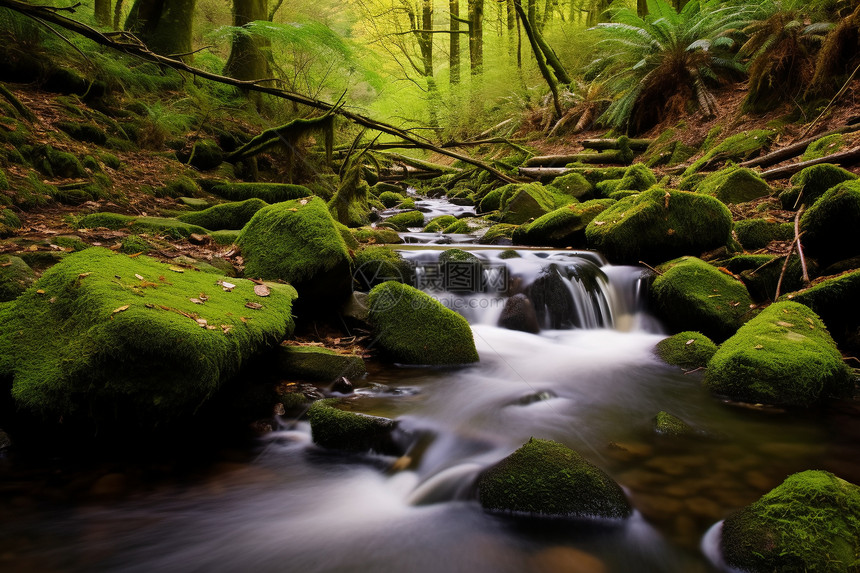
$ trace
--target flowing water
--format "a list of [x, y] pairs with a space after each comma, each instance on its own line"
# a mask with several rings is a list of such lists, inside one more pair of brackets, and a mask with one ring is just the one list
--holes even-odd
[[[470, 320], [481, 362], [464, 368], [410, 368], [374, 364], [353, 399], [359, 411], [399, 419], [405, 458], [327, 452], [313, 445], [307, 423], [283, 420], [283, 427], [262, 439], [255, 461], [232, 464], [196, 481], [123, 495], [109, 503], [91, 502], [62, 509], [22, 506], [15, 521], [0, 525], [0, 569], [102, 571], [469, 572], [690, 572], [715, 570], [702, 552], [702, 539], [708, 529], [733, 510], [752, 502], [792, 472], [813, 468], [827, 469], [860, 483], [857, 410], [853, 402], [803, 413], [725, 405], [702, 389], [700, 375], [665, 365], [652, 354], [663, 333], [643, 305], [645, 284], [642, 268], [610, 266], [595, 252], [520, 250], [514, 259], [491, 247], [471, 250], [483, 262], [471, 288], [443, 275], [438, 266], [439, 247], [425, 246], [403, 251], [414, 266], [416, 283]], [[607, 471], [625, 489], [637, 512], [624, 523], [514, 519], [486, 514], [476, 500], [475, 479], [479, 472], [514, 451], [532, 436], [562, 442]], [[536, 335], [495, 326], [507, 297], [548, 277], [556, 290], [538, 310], [542, 331]], [[673, 413], [702, 431], [702, 436], [683, 439], [655, 436], [651, 421], [660, 409]]]

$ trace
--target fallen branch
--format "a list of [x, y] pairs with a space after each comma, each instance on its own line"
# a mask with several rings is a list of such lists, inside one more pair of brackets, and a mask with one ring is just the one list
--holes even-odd
[[0, 93], [13, 107], [21, 116], [23, 118], [31, 123], [36, 123], [38, 120], [34, 113], [25, 106], [23, 104], [16, 96], [1, 83], [0, 84]]
[[772, 180], [788, 178], [807, 167], [824, 163], [830, 163], [844, 166], [857, 164], [860, 160], [860, 146], [848, 151], [836, 153], [820, 158], [797, 163], [763, 172], [761, 175], [764, 180]]
[[[587, 149], [604, 150], [616, 150], [621, 149], [621, 144], [618, 139], [602, 138], [600, 139], [585, 139], [581, 141], [582, 146]], [[654, 141], [650, 139], [628, 139], [627, 144], [631, 150], [643, 151]]]
[[61, 14], [55, 9], [42, 6], [35, 6], [19, 0], [0, 0], [0, 6], [28, 16], [41, 18], [85, 37], [99, 44], [136, 57], [216, 82], [266, 94], [324, 111], [331, 111], [358, 125], [395, 136], [421, 148], [454, 158], [483, 169], [502, 181], [513, 183], [517, 181], [513, 178], [485, 163], [467, 155], [444, 149], [430, 142], [419, 139], [401, 128], [340, 108], [336, 110], [333, 104], [282, 89], [262, 85], [260, 80], [250, 81], [238, 80], [209, 72], [192, 66], [181, 61], [153, 53], [136, 40], [130, 42], [127, 34], [119, 36], [126, 41], [117, 41], [93, 28]]
[[776, 290], [774, 297], [774, 301], [776, 301], [780, 298], [781, 287], [790, 259], [796, 245], [798, 244], [801, 233], [796, 235], [790, 246], [787, 254], [786, 254], [784, 263], [777, 283]]
[[802, 278], [805, 286], [809, 286], [810, 281], [800, 239], [801, 233], [799, 229], [799, 222], [802, 215], [805, 210], [805, 205], [802, 205], [795, 215], [794, 226], [795, 239], [798, 253], [800, 259], [802, 271]]
[[810, 144], [824, 137], [840, 134], [849, 133], [860, 130], [860, 118], [854, 118], [849, 124], [820, 134], [810, 138], [795, 143], [767, 154], [741, 163], [738, 166], [748, 168], [759, 167], [767, 167], [798, 156], [805, 152]]
[[543, 181], [550, 180], [573, 171], [572, 169], [561, 167], [520, 167], [518, 170], [519, 174], [530, 179], [538, 181]]
[[559, 155], [537, 156], [531, 158], [526, 161], [524, 165], [527, 167], [562, 167], [570, 163], [577, 161], [577, 157], [581, 154], [574, 154], [570, 155]]
[[807, 128], [800, 137], [806, 136], [812, 128], [825, 114], [835, 102], [840, 97], [844, 94], [860, 69], [860, 64], [853, 71], [849, 77], [823, 110]]
[[294, 145], [298, 138], [310, 131], [317, 129], [325, 131], [326, 154], [328, 162], [331, 162], [333, 126], [331, 112], [320, 117], [307, 119], [296, 119], [284, 125], [266, 130], [253, 138], [249, 142], [237, 149], [225, 158], [230, 162], [236, 162], [263, 152], [278, 143], [284, 142], [290, 145]]

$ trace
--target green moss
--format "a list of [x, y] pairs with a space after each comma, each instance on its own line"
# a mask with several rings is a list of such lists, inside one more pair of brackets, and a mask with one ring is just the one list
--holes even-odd
[[77, 220], [75, 227], [79, 229], [104, 228], [115, 230], [126, 229], [135, 233], [149, 233], [158, 234], [178, 239], [186, 238], [193, 234], [208, 234], [207, 230], [201, 227], [182, 222], [175, 219], [155, 217], [136, 217], [112, 213], [93, 213]]
[[399, 185], [383, 182], [379, 182], [370, 187], [370, 192], [373, 196], [377, 197], [381, 197], [382, 194], [386, 192], [393, 193], [403, 196], [405, 192], [404, 188]]
[[464, 318], [424, 293], [410, 286], [393, 281], [389, 281], [375, 287], [371, 290], [368, 302], [372, 329], [382, 349], [396, 362], [411, 364], [449, 365], [476, 362], [478, 357], [470, 327]]
[[166, 197], [175, 198], [193, 196], [200, 192], [200, 188], [194, 180], [186, 176], [180, 176], [170, 181], [162, 187], [156, 188], [154, 193], [158, 197]]
[[[801, 263], [798, 255], [792, 255], [785, 273], [781, 273], [786, 257], [769, 255], [738, 255], [723, 263], [724, 267], [734, 274], [739, 275], [741, 280], [746, 286], [754, 299], [760, 301], [771, 301], [776, 293], [776, 287], [782, 274], [781, 292], [786, 292], [800, 288], [803, 284]], [[812, 272], [817, 268], [812, 260], [807, 260], [808, 269]]]
[[660, 134], [642, 155], [641, 159], [645, 165], [652, 168], [659, 166], [672, 166], [677, 165], [686, 161], [695, 154], [696, 150], [677, 140], [676, 129], [668, 129]]
[[241, 232], [240, 230], [222, 230], [209, 233], [210, 236], [216, 244], [223, 245], [230, 245], [235, 243]]
[[296, 286], [301, 297], [309, 300], [336, 299], [345, 298], [351, 290], [350, 256], [346, 245], [323, 199], [313, 198], [278, 203], [259, 210], [241, 232], [236, 242], [241, 249], [245, 262], [245, 276], [269, 279], [282, 279]]
[[380, 193], [379, 198], [380, 202], [387, 208], [391, 208], [397, 205], [406, 199], [405, 196], [400, 193], [388, 191]]
[[538, 516], [584, 518], [594, 517], [617, 519], [630, 517], [632, 510], [620, 486], [600, 469], [589, 462], [576, 452], [557, 442], [531, 438], [525, 445], [488, 470], [480, 477], [478, 482], [480, 503], [485, 510], [501, 513], [528, 514]]
[[757, 250], [765, 247], [772, 241], [790, 241], [794, 235], [793, 223], [780, 223], [776, 221], [764, 219], [747, 219], [739, 221], [734, 224], [734, 230], [739, 241], [745, 250]]
[[257, 211], [267, 206], [267, 203], [259, 199], [252, 199], [244, 201], [217, 205], [204, 210], [185, 214], [178, 217], [180, 221], [213, 230], [242, 229]]
[[827, 396], [844, 394], [851, 386], [847, 367], [843, 364], [841, 356], [821, 319], [810, 308], [794, 302], [779, 302], [772, 305], [741, 328], [720, 347], [708, 365], [705, 381], [706, 388], [735, 400], [804, 406], [812, 404]]
[[224, 161], [224, 153], [214, 141], [210, 140], [201, 140], [194, 144], [190, 155], [178, 154], [180, 160], [202, 171], [208, 171], [216, 168]]
[[390, 453], [392, 449], [390, 434], [398, 426], [396, 422], [387, 418], [366, 415], [361, 413], [343, 410], [352, 404], [342, 399], [332, 398], [314, 402], [308, 411], [313, 441], [322, 447], [355, 452], [379, 451], [383, 453]]
[[729, 239], [732, 222], [730, 213], [726, 206], [716, 199], [705, 195], [657, 188], [653, 188], [634, 196], [623, 199], [597, 215], [586, 228], [586, 236], [589, 247], [601, 251], [612, 261], [618, 263], [643, 261], [654, 264], [685, 254], [696, 254], [725, 245]]
[[94, 143], [98, 145], [104, 145], [107, 140], [107, 136], [104, 130], [92, 124], [86, 123], [80, 123], [65, 121], [54, 123], [54, 126], [65, 132], [74, 139], [80, 141]]
[[819, 139], [809, 145], [801, 157], [801, 161], [805, 161], [822, 158], [826, 156], [837, 152], [845, 146], [845, 137], [841, 134], [833, 134]]
[[457, 218], [451, 215], [444, 215], [433, 218], [424, 228], [422, 232], [439, 232], [444, 230], [444, 229], [452, 224], [457, 222]]
[[[55, 417], [59, 415], [118, 421], [127, 426], [136, 421], [148, 424], [168, 422], [180, 415], [188, 415], [237, 372], [252, 355], [278, 343], [292, 331], [291, 303], [296, 292], [287, 285], [270, 284], [271, 296], [265, 299], [255, 296], [253, 282], [234, 279], [235, 288], [225, 292], [210, 273], [178, 272], [145, 256], [130, 258], [102, 248], [92, 248], [71, 255], [44, 273], [36, 285], [2, 311], [4, 328], [0, 334], [0, 375], [13, 378], [12, 394], [19, 406]], [[264, 306], [256, 311], [245, 307], [246, 302], [260, 302]], [[207, 298], [203, 305], [190, 301], [203, 292]]]
[[9, 189], [9, 184], [8, 179], [3, 169], [0, 169], [0, 191], [4, 191]]
[[654, 430], [656, 434], [666, 436], [691, 436], [697, 433], [695, 429], [681, 419], [664, 411], [659, 411], [653, 421]]
[[147, 240], [137, 235], [128, 235], [122, 239], [120, 251], [125, 254], [132, 254], [147, 253], [153, 248]]
[[716, 340], [723, 340], [732, 335], [741, 324], [750, 317], [750, 308], [752, 301], [744, 284], [714, 267], [694, 257], [684, 257], [661, 265], [658, 269], [661, 273], [655, 280], [650, 291], [650, 299], [658, 316], [674, 331], [698, 330]]
[[597, 199], [582, 203], [574, 204], [555, 210], [540, 217], [531, 223], [520, 227], [513, 233], [513, 239], [516, 244], [560, 247], [585, 245], [585, 228], [595, 217], [615, 203], [613, 199]]
[[49, 145], [44, 145], [38, 151], [42, 156], [41, 160], [36, 162], [37, 166], [42, 172], [51, 177], [70, 178], [79, 178], [86, 177], [87, 174], [80, 161], [73, 154], [57, 150]]
[[[521, 224], [545, 214], [560, 206], [556, 204], [557, 199], [549, 190], [539, 183], [512, 185], [504, 187], [500, 202], [501, 214], [499, 222], [511, 224]], [[573, 198], [569, 198], [562, 203], [570, 203]]]
[[752, 130], [730, 136], [712, 148], [701, 158], [692, 164], [685, 172], [685, 176], [694, 173], [710, 166], [729, 161], [740, 162], [748, 159], [758, 154], [769, 146], [776, 136], [776, 132], [771, 130]]
[[737, 204], [746, 202], [769, 195], [772, 191], [769, 185], [754, 170], [732, 166], [730, 166], [708, 176], [699, 183], [694, 190], [698, 192], [713, 196], [727, 204]]
[[443, 233], [448, 234], [467, 234], [471, 233], [472, 229], [467, 221], [463, 219], [460, 219], [443, 229]]
[[135, 218], [130, 216], [114, 213], [93, 213], [82, 217], [75, 222], [75, 228], [80, 229], [86, 229], [105, 228], [113, 230], [118, 230], [128, 227]]
[[368, 246], [358, 251], [355, 255], [353, 275], [356, 289], [367, 292], [377, 285], [390, 280], [406, 283], [410, 283], [413, 275], [413, 267], [398, 253], [387, 246]]
[[35, 282], [36, 278], [35, 272], [19, 257], [6, 255], [0, 255], [0, 303], [10, 301], [16, 298], [20, 295]]
[[0, 207], [0, 238], [1, 238], [13, 235], [16, 231], [22, 227], [22, 222], [15, 212], [11, 209], [3, 207]]
[[802, 241], [805, 250], [809, 256], [817, 258], [823, 263], [837, 261], [860, 254], [860, 184], [860, 180], [853, 180], [839, 185], [829, 190], [804, 213], [800, 221], [800, 229], [804, 234]]
[[785, 209], [795, 209], [801, 204], [811, 206], [827, 191], [835, 186], [847, 181], [851, 181], [857, 178], [854, 174], [833, 164], [821, 164], [805, 168], [790, 179], [791, 187], [780, 195], [780, 201]]
[[330, 383], [343, 376], [350, 380], [360, 378], [366, 371], [364, 361], [360, 356], [354, 355], [340, 354], [328, 348], [312, 346], [289, 346], [281, 345], [278, 350], [278, 365], [281, 375], [288, 379], [296, 379]]
[[407, 198], [402, 201], [396, 205], [396, 209], [415, 209], [416, 206], [413, 198]]
[[497, 244], [498, 241], [502, 239], [512, 239], [519, 226], [516, 225], [500, 223], [489, 227], [485, 233], [480, 237], [480, 243], [485, 244]]
[[115, 155], [107, 152], [103, 152], [99, 154], [99, 158], [105, 166], [115, 170], [119, 169], [121, 166], [121, 162], [119, 158]]
[[254, 198], [260, 199], [270, 204], [312, 196], [312, 192], [306, 187], [298, 185], [270, 183], [240, 183], [220, 182], [210, 187], [209, 191], [213, 194], [231, 201], [243, 201]]
[[657, 184], [657, 180], [652, 171], [643, 164], [638, 163], [627, 168], [617, 187], [618, 190], [629, 190], [644, 191]]
[[858, 332], [858, 322], [857, 318], [860, 314], [860, 270], [858, 270], [825, 280], [807, 289], [782, 296], [779, 300], [791, 300], [808, 306], [823, 319], [829, 330], [840, 343], [844, 343]]
[[789, 573], [812, 571], [821, 571], [850, 573], [857, 570], [860, 553], [860, 487], [843, 480], [828, 472], [811, 470], [791, 475], [780, 485], [755, 502], [726, 519], [722, 528], [721, 549], [726, 562], [733, 567], [748, 571], [763, 572], [777, 571]]
[[373, 244], [398, 244], [404, 242], [395, 230], [380, 228], [361, 227], [356, 229], [351, 229], [351, 233], [359, 243]]
[[688, 369], [704, 368], [718, 348], [707, 336], [695, 331], [684, 331], [664, 339], [656, 345], [656, 353], [666, 363]]
[[576, 172], [563, 175], [554, 179], [549, 185], [562, 194], [568, 196], [581, 200], [591, 195], [595, 187], [581, 174]]
[[501, 208], [501, 200], [506, 187], [490, 190], [479, 202], [477, 212], [480, 213], [486, 213], [498, 210]]
[[618, 201], [625, 198], [637, 195], [641, 193], [640, 191], [630, 190], [617, 190], [619, 191], [614, 191], [608, 194], [607, 198], [614, 201]]
[[404, 232], [411, 228], [419, 227], [424, 228], [424, 214], [416, 210], [397, 214], [390, 217], [384, 220], [384, 223], [399, 231]]
[[57, 236], [52, 239], [52, 243], [65, 249], [73, 251], [80, 251], [91, 247], [85, 242], [75, 235], [66, 235], [64, 236]]

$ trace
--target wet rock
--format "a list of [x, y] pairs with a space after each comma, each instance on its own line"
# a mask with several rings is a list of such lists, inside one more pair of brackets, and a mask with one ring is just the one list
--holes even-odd
[[364, 362], [360, 356], [354, 355], [340, 354], [330, 349], [316, 346], [301, 346], [283, 345], [278, 348], [278, 365], [281, 375], [287, 378], [324, 382], [328, 383], [336, 380], [340, 377], [359, 378], [365, 374], [366, 370]]
[[471, 253], [456, 248], [443, 251], [438, 260], [443, 280], [443, 289], [449, 292], [466, 294], [484, 291], [486, 286], [483, 263], [478, 257]]
[[656, 346], [655, 351], [662, 360], [669, 364], [679, 366], [686, 369], [695, 369], [704, 367], [716, 351], [717, 347], [711, 340], [699, 332], [685, 331], [660, 341]]
[[536, 403], [553, 399], [558, 396], [554, 392], [548, 391], [542, 391], [530, 393], [516, 400], [513, 404], [519, 406], [527, 406]]
[[402, 454], [394, 443], [391, 433], [397, 426], [397, 422], [387, 418], [372, 416], [347, 410], [352, 406], [352, 402], [343, 399], [333, 398], [314, 402], [308, 413], [314, 443], [325, 448], [356, 452], [372, 451], [389, 454]]
[[345, 394], [350, 394], [354, 392], [354, 386], [352, 382], [347, 378], [342, 376], [336, 380], [332, 386], [331, 390], [338, 393]]
[[8, 450], [8, 449], [12, 448], [13, 444], [11, 437], [4, 431], [0, 428], [0, 451]]
[[576, 316], [575, 307], [569, 286], [556, 265], [550, 265], [527, 289], [527, 296], [532, 302], [539, 325], [547, 326], [552, 329], [570, 328], [575, 326]]
[[356, 291], [345, 304], [342, 310], [342, 316], [346, 319], [359, 324], [366, 325], [369, 319], [368, 294]]
[[531, 333], [538, 333], [540, 329], [535, 311], [531, 301], [524, 294], [516, 294], [508, 299], [505, 304], [498, 322], [498, 326], [509, 329]]
[[698, 433], [694, 428], [681, 419], [664, 411], [660, 411], [656, 416], [653, 421], [654, 432], [659, 435], [666, 436], [693, 436]]
[[860, 227], [857, 223], [860, 219], [860, 181], [854, 180], [839, 185], [825, 192], [819, 200], [802, 215], [799, 228], [804, 232], [803, 246], [808, 256], [817, 258], [824, 265], [860, 254]]
[[556, 442], [531, 438], [524, 446], [482, 474], [478, 481], [480, 503], [485, 510], [495, 513], [510, 514], [523, 514], [539, 517], [558, 517], [579, 518], [596, 517], [618, 519], [629, 517], [633, 511], [619, 485], [601, 470], [586, 460], [578, 453]]

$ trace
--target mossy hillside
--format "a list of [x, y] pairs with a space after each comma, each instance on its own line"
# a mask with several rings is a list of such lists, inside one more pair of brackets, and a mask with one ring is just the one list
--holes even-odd
[[0, 255], [0, 302], [10, 301], [16, 298], [20, 295], [35, 282], [36, 278], [35, 272], [19, 257], [7, 255]]
[[557, 442], [532, 438], [526, 444], [481, 475], [478, 483], [480, 503], [484, 509], [494, 513], [511, 514], [524, 514], [547, 517], [622, 519], [631, 516], [632, 510], [620, 486], [600, 469], [586, 460], [578, 453]]
[[387, 208], [392, 208], [397, 205], [404, 201], [406, 197], [400, 193], [396, 192], [387, 191], [380, 193], [379, 198], [380, 202]]
[[662, 273], [655, 279], [650, 292], [650, 299], [656, 313], [672, 331], [698, 330], [714, 340], [724, 340], [733, 334], [742, 323], [749, 318], [752, 301], [745, 285], [728, 274], [695, 257], [684, 257], [666, 263], [657, 268]]
[[294, 285], [305, 301], [317, 302], [325, 299], [330, 304], [337, 304], [352, 291], [351, 258], [347, 247], [324, 201], [316, 197], [273, 204], [257, 211], [242, 231], [236, 241], [242, 252], [245, 262], [245, 276], [266, 279], [281, 279]]
[[636, 263], [641, 260], [653, 264], [683, 255], [697, 255], [705, 251], [725, 245], [730, 235], [732, 223], [731, 215], [727, 207], [717, 199], [701, 194], [663, 189], [655, 187], [638, 195], [621, 200], [596, 216], [587, 226], [585, 232], [589, 247], [603, 252], [613, 263]]
[[447, 227], [457, 222], [457, 218], [451, 215], [441, 215], [433, 219], [424, 227], [423, 232], [441, 232]]
[[192, 234], [208, 234], [208, 230], [199, 226], [169, 218], [153, 217], [137, 217], [112, 213], [92, 213], [77, 220], [75, 227], [79, 229], [107, 228], [114, 230], [126, 229], [133, 233], [149, 233], [162, 235], [177, 239], [187, 238]]
[[684, 421], [676, 416], [664, 411], [660, 411], [655, 417], [653, 421], [654, 432], [659, 435], [676, 437], [685, 436], [691, 436], [697, 433], [695, 429]]
[[820, 164], [806, 168], [790, 178], [791, 187], [781, 194], [780, 198], [783, 208], [790, 209], [795, 209], [801, 204], [811, 206], [827, 191], [835, 186], [847, 181], [855, 180], [857, 176], [841, 167], [831, 164]]
[[281, 375], [291, 380], [303, 380], [330, 383], [343, 376], [351, 380], [360, 378], [366, 371], [364, 361], [359, 355], [341, 354], [325, 347], [308, 346], [283, 345], [278, 348], [278, 366]]
[[855, 572], [860, 564], [860, 487], [837, 477], [829, 472], [810, 470], [791, 475], [781, 484], [750, 505], [727, 518], [722, 527], [721, 550], [728, 565], [742, 570], [762, 573], [774, 571], [787, 572], [825, 571], [837, 573]]
[[391, 280], [411, 284], [414, 272], [413, 266], [397, 252], [387, 246], [368, 246], [358, 251], [355, 255], [353, 276], [355, 281], [355, 288], [364, 291], [368, 291], [377, 285]]
[[805, 250], [809, 256], [817, 258], [822, 263], [834, 262], [860, 254], [860, 191], [860, 180], [853, 180], [839, 185], [830, 189], [803, 214], [800, 221], [800, 228], [804, 233], [802, 241]]
[[399, 213], [384, 220], [384, 223], [397, 230], [403, 232], [407, 231], [409, 228], [424, 227], [424, 214], [416, 210]]
[[803, 153], [800, 160], [805, 161], [822, 158], [837, 152], [844, 147], [846, 142], [843, 135], [837, 133], [818, 139], [810, 144]]
[[[739, 255], [723, 262], [722, 266], [734, 274], [739, 276], [741, 281], [746, 285], [751, 296], [757, 301], [772, 301], [776, 294], [776, 288], [782, 274], [781, 292], [783, 293], [801, 288], [803, 284], [802, 266], [798, 255], [794, 254], [790, 258], [784, 274], [782, 270], [786, 257], [770, 255]], [[813, 260], [807, 260], [807, 267], [810, 273], [814, 273], [817, 268]]]
[[712, 148], [702, 157], [691, 165], [683, 174], [687, 176], [708, 167], [729, 161], [740, 162], [754, 157], [770, 146], [777, 133], [771, 130], [751, 130], [730, 136]]
[[[151, 424], [168, 422], [175, 416], [189, 415], [233, 376], [252, 355], [277, 344], [294, 329], [290, 306], [297, 293], [288, 285], [270, 284], [271, 294], [266, 299], [256, 296], [253, 282], [231, 278], [236, 286], [228, 292], [216, 283], [218, 276], [169, 266], [144, 256], [132, 258], [101, 248], [92, 248], [70, 255], [42, 275], [41, 280], [4, 310], [3, 322], [7, 327], [0, 332], [0, 376], [13, 378], [12, 394], [19, 406], [55, 417], [59, 415]], [[246, 307], [246, 302], [262, 304], [258, 310]]]
[[765, 247], [772, 241], [791, 241], [794, 235], [793, 223], [782, 223], [772, 220], [756, 218], [737, 221], [734, 225], [734, 230], [738, 240], [745, 249], [750, 251], [760, 249]]
[[694, 188], [698, 192], [712, 196], [727, 204], [735, 204], [744, 203], [770, 194], [772, 189], [754, 170], [732, 166], [723, 169], [706, 177]]
[[562, 247], [567, 246], [585, 246], [585, 228], [595, 217], [615, 203], [613, 199], [596, 199], [582, 203], [572, 204], [553, 211], [542, 216], [531, 223], [519, 227], [513, 234], [513, 240], [515, 244]]
[[821, 319], [809, 307], [793, 302], [787, 301], [773, 304], [738, 330], [736, 334], [723, 343], [709, 363], [704, 382], [706, 387], [714, 392], [736, 400], [774, 404], [808, 406], [827, 396], [845, 394], [851, 386], [847, 369], [837, 348]]
[[575, 198], [579, 200], [590, 198], [594, 191], [594, 187], [581, 173], [569, 173], [554, 179], [548, 186], [558, 191], [558, 193]]
[[392, 281], [388, 281], [373, 288], [368, 296], [369, 317], [373, 333], [382, 348], [394, 361], [407, 364], [452, 365], [472, 363], [479, 360], [471, 330], [465, 319], [436, 300], [413, 287]]
[[227, 203], [213, 206], [203, 210], [185, 214], [179, 216], [178, 220], [182, 222], [203, 227], [210, 230], [241, 229], [247, 224], [256, 212], [268, 205], [264, 200], [253, 198], [244, 201]]
[[300, 185], [273, 183], [246, 183], [218, 182], [213, 185], [207, 185], [209, 192], [222, 198], [232, 201], [243, 201], [254, 198], [262, 200], [270, 204], [308, 197], [312, 195], [311, 189]]
[[664, 362], [686, 369], [694, 369], [705, 367], [718, 348], [708, 337], [699, 332], [693, 331], [684, 331], [664, 339], [656, 345], [655, 352]]
[[383, 453], [395, 453], [390, 433], [397, 427], [397, 422], [387, 418], [372, 416], [343, 409], [350, 406], [349, 402], [336, 398], [315, 401], [308, 410], [308, 417], [310, 422], [313, 442], [321, 447], [361, 453], [371, 451]]

